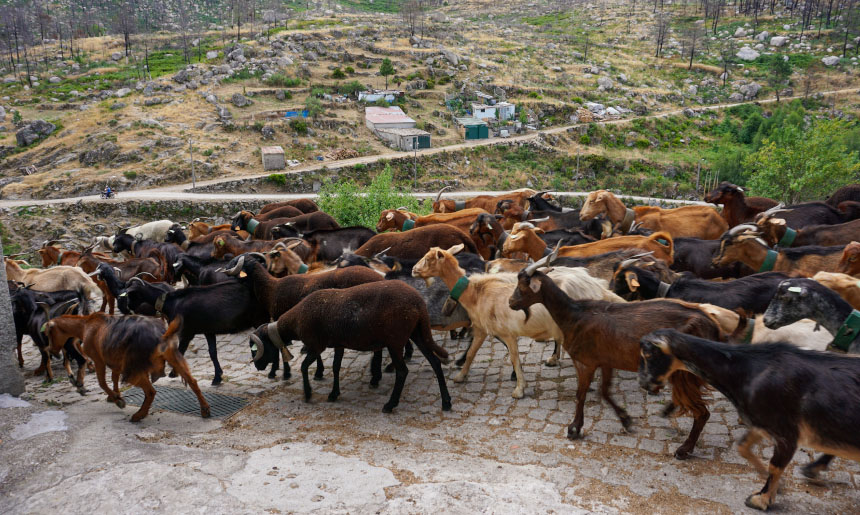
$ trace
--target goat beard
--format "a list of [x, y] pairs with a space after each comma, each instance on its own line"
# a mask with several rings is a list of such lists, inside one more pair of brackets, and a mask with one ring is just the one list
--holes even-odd
[[520, 308], [521, 312], [522, 310], [525, 316], [525, 322], [527, 323], [530, 317], [530, 309], [527, 305], [526, 307]]

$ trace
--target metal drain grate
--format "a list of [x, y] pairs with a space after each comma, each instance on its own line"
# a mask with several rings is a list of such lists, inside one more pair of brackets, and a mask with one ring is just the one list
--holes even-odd
[[[200, 412], [199, 402], [194, 392], [189, 389], [163, 386], [154, 386], [157, 392], [150, 409], [160, 409], [185, 414], [199, 416]], [[251, 403], [248, 399], [236, 396], [213, 393], [203, 392], [204, 397], [210, 405], [211, 416], [217, 418], [225, 418], [231, 416]], [[123, 397], [129, 405], [141, 406], [145, 397], [143, 391], [136, 386], [123, 393]]]

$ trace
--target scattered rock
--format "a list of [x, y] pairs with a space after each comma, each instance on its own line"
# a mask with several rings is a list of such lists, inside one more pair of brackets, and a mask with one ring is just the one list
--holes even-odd
[[17, 146], [22, 147], [30, 145], [36, 141], [48, 136], [56, 130], [56, 126], [49, 122], [42, 120], [36, 120], [26, 124], [17, 131], [16, 136]]
[[602, 76], [597, 79], [597, 83], [599, 87], [605, 90], [611, 90], [614, 86], [613, 82], [610, 78], [605, 76]]
[[776, 47], [778, 48], [783, 46], [789, 42], [789, 38], [782, 36], [775, 36], [770, 39], [770, 46]]
[[770, 35], [768, 31], [762, 31], [757, 36], [756, 34], [755, 39], [762, 42], [766, 40], [770, 37]]
[[219, 53], [216, 51], [208, 51], [206, 54], [206, 58], [209, 59], [214, 59], [218, 57]]
[[761, 85], [754, 82], [747, 84], [745, 84], [739, 87], [739, 91], [743, 96], [743, 100], [750, 100], [756, 97], [758, 93], [761, 89]]
[[56, 84], [61, 82], [61, 80], [60, 78], [56, 76], [53, 76], [49, 78], [48, 82], [52, 84]]
[[121, 52], [115, 52], [111, 54], [111, 59], [114, 61], [118, 61], [122, 59], [123, 55]]
[[85, 151], [79, 155], [79, 162], [85, 166], [92, 166], [99, 163], [107, 163], [114, 159], [119, 153], [119, 148], [114, 142], [105, 142], [97, 148]]
[[740, 27], [738, 27], [734, 33], [734, 37], [738, 38], [742, 38], [747, 36], [747, 32], [744, 28]]
[[181, 84], [187, 82], [190, 78], [190, 72], [186, 69], [182, 69], [173, 76], [172, 79], [173, 81]]
[[828, 56], [821, 59], [821, 61], [827, 66], [833, 66], [838, 64], [840, 60], [840, 58], [836, 56]]
[[6, 115], [6, 111], [4, 107], [2, 106], [0, 106], [0, 123], [4, 122], [5, 120]]
[[126, 96], [131, 93], [132, 90], [129, 88], [122, 88], [118, 90], [117, 90], [115, 94], [117, 98], [122, 98]]
[[239, 93], [234, 93], [231, 98], [231, 103], [237, 107], [243, 107], [251, 105], [253, 103], [243, 95]]
[[759, 52], [753, 49], [748, 46], [745, 46], [739, 50], [736, 54], [737, 57], [745, 61], [754, 61], [760, 56]]
[[460, 59], [458, 55], [450, 51], [445, 49], [441, 49], [442, 54], [451, 64], [455, 66], [459, 64]]
[[127, 105], [123, 102], [114, 102], [114, 103], [110, 105], [110, 109], [113, 110], [118, 110], [123, 108]]
[[690, 85], [688, 88], [688, 94], [692, 96], [693, 96], [697, 95], [698, 91], [698, 89], [696, 85]]

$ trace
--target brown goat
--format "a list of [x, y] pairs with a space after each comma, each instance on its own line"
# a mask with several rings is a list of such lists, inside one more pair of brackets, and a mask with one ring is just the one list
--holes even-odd
[[309, 265], [293, 250], [305, 250], [307, 244], [300, 240], [295, 240], [289, 243], [278, 242], [272, 249], [265, 253], [265, 257], [269, 273], [273, 276], [278, 278], [290, 275], [297, 275], [307, 273], [317, 273], [333, 269], [334, 267], [321, 262], [314, 262]]
[[[164, 375], [165, 362], [169, 363], [196, 395], [200, 404], [202, 417], [209, 417], [210, 409], [178, 348], [178, 340], [175, 334], [180, 328], [180, 321], [175, 321], [165, 333], [164, 321], [156, 318], [139, 316], [112, 316], [100, 313], [89, 315], [66, 315], [53, 319], [46, 324], [45, 331], [52, 352], [56, 354], [70, 337], [80, 339], [82, 343], [81, 353], [94, 363], [99, 384], [108, 397], [108, 402], [112, 402], [122, 409], [126, 405], [118, 388], [120, 377], [125, 382], [139, 387], [145, 392], [145, 399], [139, 410], [130, 418], [133, 423], [139, 421], [147, 415], [156, 393], [151, 383]], [[106, 367], [111, 367], [113, 390], [109, 388], [106, 382]]]
[[836, 292], [851, 305], [855, 309], [860, 310], [860, 280], [850, 275], [839, 273], [823, 272], [819, 272], [812, 277], [816, 281]]
[[778, 251], [770, 249], [765, 241], [760, 238], [759, 233], [737, 231], [756, 227], [751, 225], [742, 225], [734, 228], [721, 239], [719, 251], [713, 261], [714, 266], [726, 265], [739, 261], [760, 272], [774, 271], [781, 272], [794, 276], [811, 277], [820, 271], [837, 271], [843, 251], [842, 246], [833, 246], [829, 247], [813, 246], [785, 248]]
[[[206, 236], [218, 231], [231, 230], [231, 224], [211, 225], [198, 221], [194, 221], [187, 225], [189, 231], [188, 240], [194, 240], [199, 237]], [[243, 238], [247, 238], [246, 234]]]
[[717, 188], [705, 196], [704, 201], [718, 205], [722, 204], [723, 208], [720, 214], [731, 228], [744, 223], [753, 221], [756, 215], [776, 206], [778, 201], [763, 197], [746, 197], [743, 188], [723, 180]]
[[837, 269], [838, 272], [857, 277], [860, 277], [860, 243], [853, 241], [845, 247]]
[[437, 224], [424, 227], [416, 228], [406, 232], [377, 234], [355, 251], [358, 256], [369, 257], [382, 253], [386, 255], [403, 259], [420, 259], [433, 247], [449, 248], [462, 243], [468, 252], [477, 254], [477, 248], [471, 237], [466, 233], [455, 227], [444, 224]]
[[640, 249], [645, 252], [653, 252], [653, 257], [664, 261], [671, 266], [673, 262], [674, 249], [672, 237], [666, 232], [656, 232], [649, 236], [622, 236], [574, 246], [562, 247], [559, 253], [559, 257], [587, 257], [625, 249]]
[[806, 226], [795, 231], [787, 226], [786, 220], [778, 217], [778, 215], [762, 215], [756, 222], [763, 240], [771, 246], [790, 247], [811, 246], [809, 245], [828, 246], [847, 245], [860, 234], [860, 220], [855, 220], [840, 224], [830, 225], [816, 225]]
[[584, 221], [589, 220], [604, 212], [615, 227], [626, 233], [633, 221], [645, 229], [668, 232], [673, 238], [684, 237], [693, 237], [701, 239], [718, 239], [728, 228], [728, 224], [713, 208], [706, 206], [687, 206], [671, 209], [664, 209], [653, 206], [637, 206], [632, 209], [633, 219], [630, 218], [631, 211], [611, 192], [604, 190], [589, 192], [585, 203], [580, 211], [580, 219]]
[[[52, 245], [45, 245], [37, 251], [42, 261], [42, 266], [45, 268], [56, 265], [74, 266], [81, 255], [81, 252], [59, 248]], [[100, 259], [109, 257], [101, 253], [95, 252], [91, 253]], [[92, 247], [88, 248], [91, 252]]]
[[[518, 273], [518, 284], [509, 301], [510, 308], [524, 311], [528, 317], [533, 305], [541, 303], [564, 333], [563, 346], [573, 360], [577, 370], [578, 385], [576, 415], [568, 430], [568, 439], [579, 439], [584, 421], [584, 408], [586, 396], [595, 371], [601, 369], [601, 394], [614, 410], [626, 430], [630, 428], [631, 420], [626, 411], [609, 396], [613, 369], [638, 371], [640, 353], [639, 338], [659, 328], [678, 328], [683, 332], [715, 340], [721, 339], [722, 335], [714, 320], [696, 307], [671, 301], [657, 300], [629, 303], [616, 303], [588, 300], [573, 300], [566, 294], [546, 275], [536, 270], [537, 263]], [[672, 401], [683, 412], [691, 411], [694, 421], [689, 437], [675, 452], [676, 459], [686, 459], [692, 451], [704, 426], [710, 415], [700, 390], [705, 382], [691, 374], [676, 373], [672, 377], [681, 376], [673, 382]]]
[[222, 259], [227, 253], [236, 256], [249, 252], [258, 252], [265, 253], [272, 249], [279, 243], [287, 241], [288, 240], [258, 240], [242, 241], [230, 235], [224, 235], [215, 237], [212, 242], [215, 246], [210, 256], [217, 259]]
[[515, 225], [506, 239], [502, 248], [502, 255], [509, 258], [514, 253], [523, 253], [533, 260], [537, 260], [544, 256], [547, 245], [545, 241], [537, 235], [545, 233], [545, 231], [529, 222], [520, 222]]
[[527, 207], [527, 199], [537, 193], [536, 191], [528, 188], [516, 190], [506, 194], [497, 196], [483, 195], [477, 196], [467, 200], [461, 201], [456, 201], [448, 199], [441, 199], [441, 195], [447, 187], [439, 191], [433, 205], [433, 213], [450, 213], [469, 208], [480, 208], [488, 212], [494, 212], [499, 201], [506, 200], [510, 200], [524, 208]]
[[273, 203], [265, 205], [259, 210], [259, 214], [263, 214], [275, 209], [285, 206], [291, 206], [296, 208], [306, 214], [319, 211], [317, 204], [312, 200], [308, 198], [303, 198], [301, 199], [292, 200], [281, 202]]

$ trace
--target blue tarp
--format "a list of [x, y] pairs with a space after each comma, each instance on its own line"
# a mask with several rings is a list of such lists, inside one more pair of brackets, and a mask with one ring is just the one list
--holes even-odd
[[301, 113], [301, 116], [305, 118], [309, 117], [309, 111], [307, 110], [302, 110], [301, 112], [297, 111], [288, 111], [284, 114], [285, 118], [293, 118], [298, 117]]

